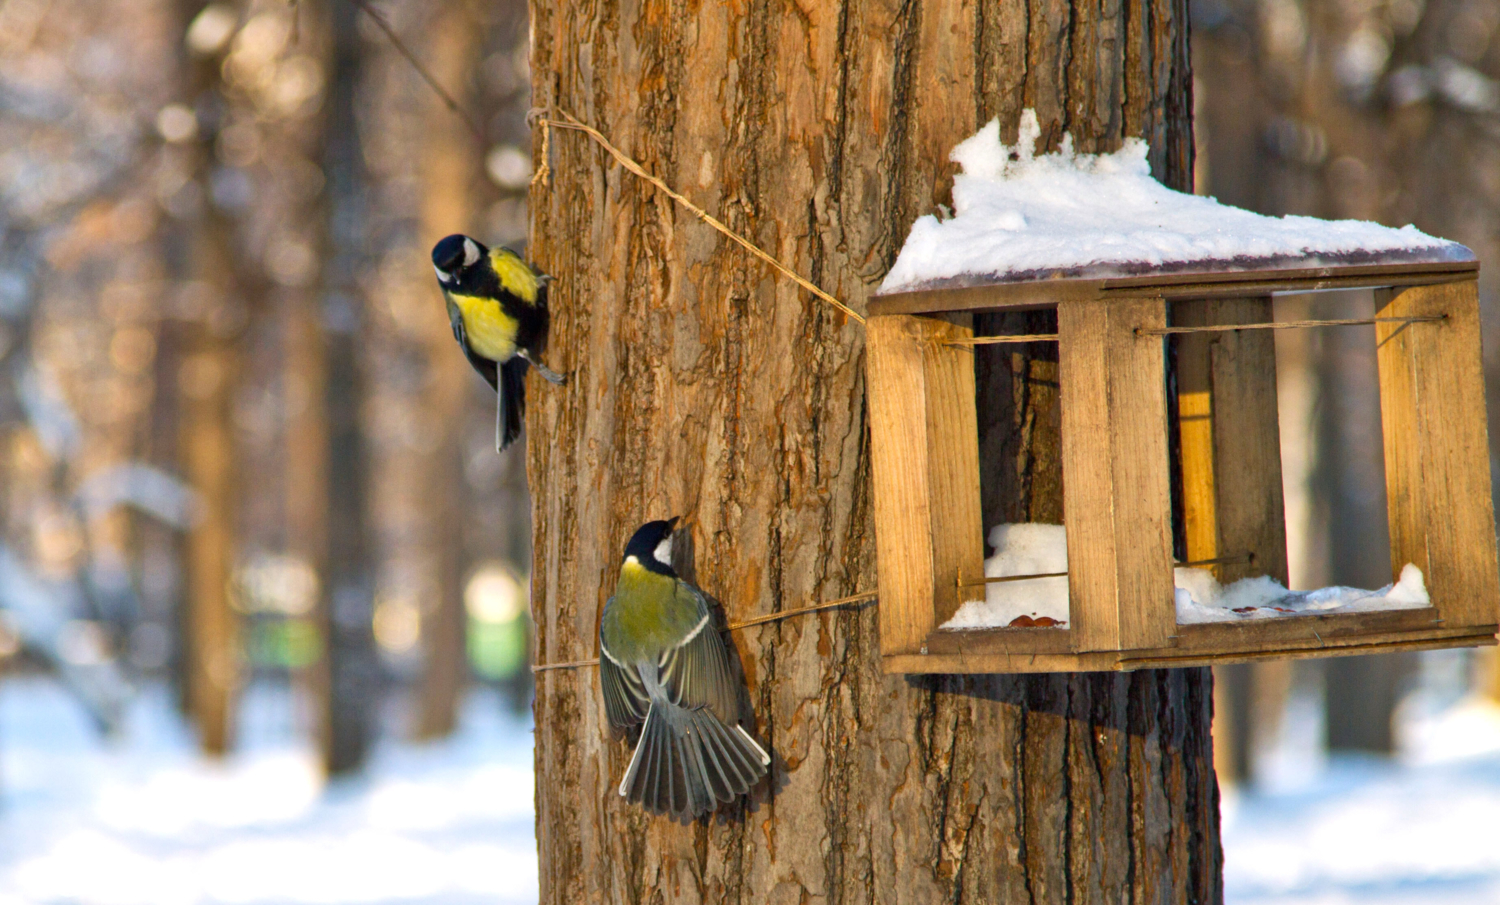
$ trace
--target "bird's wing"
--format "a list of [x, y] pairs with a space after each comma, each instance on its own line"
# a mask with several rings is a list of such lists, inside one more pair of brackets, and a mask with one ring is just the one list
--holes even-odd
[[458, 308], [450, 302], [448, 306], [450, 322], [454, 336], [472, 367], [478, 372], [497, 393], [499, 392], [499, 380], [498, 367], [495, 362], [478, 355], [473, 351], [468, 341], [462, 315]]
[[649, 705], [649, 699], [645, 686], [634, 666], [616, 659], [606, 646], [601, 633], [600, 646], [600, 674], [608, 721], [613, 728], [621, 729], [640, 724], [645, 718]]
[[692, 709], [707, 707], [730, 726], [738, 723], [740, 718], [738, 687], [731, 669], [726, 642], [714, 622], [709, 604], [700, 591], [685, 582], [677, 581], [677, 593], [680, 603], [693, 606], [700, 615], [698, 623], [684, 639], [661, 656], [659, 680], [669, 699], [682, 706]]

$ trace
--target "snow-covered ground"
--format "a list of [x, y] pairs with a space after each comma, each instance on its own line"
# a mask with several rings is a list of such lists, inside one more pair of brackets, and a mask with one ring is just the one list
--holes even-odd
[[[1404, 702], [1397, 719], [1400, 755], [1392, 760], [1321, 753], [1321, 703], [1304, 689], [1292, 698], [1280, 744], [1263, 760], [1260, 785], [1252, 791], [1228, 791], [1223, 806], [1227, 900], [1234, 905], [1397, 905], [1493, 905], [1500, 902], [1500, 706], [1493, 701], [1419, 692]], [[1428, 664], [1456, 661], [1457, 651], [1424, 655]]]
[[[76, 704], [48, 680], [28, 678], [0, 681], [0, 904], [183, 905], [190, 903], [534, 903], [537, 883], [532, 816], [530, 724], [505, 716], [500, 702], [485, 693], [470, 697], [458, 736], [433, 745], [384, 743], [364, 777], [321, 785], [311, 750], [300, 741], [289, 695], [275, 689], [258, 689], [247, 698], [243, 750], [220, 765], [199, 759], [162, 690], [150, 690], [133, 705], [123, 738], [101, 743]], [[1228, 901], [1237, 905], [1292, 905], [1500, 903], [1500, 705], [1455, 696], [1420, 692], [1402, 707], [1402, 755], [1393, 762], [1326, 756], [1320, 752], [1321, 715], [1314, 688], [1294, 694], [1280, 742], [1262, 755], [1257, 789], [1226, 792], [1224, 831]]]
[[185, 905], [192, 903], [529, 903], [537, 900], [530, 723], [507, 717], [495, 696], [471, 695], [456, 737], [431, 745], [385, 743], [376, 750], [368, 773], [324, 786], [311, 748], [301, 739], [286, 691], [259, 687], [246, 698], [241, 751], [218, 765], [196, 757], [188, 735], [160, 689], [149, 690], [133, 704], [122, 738], [101, 742], [76, 703], [47, 679], [0, 680], [0, 904]]

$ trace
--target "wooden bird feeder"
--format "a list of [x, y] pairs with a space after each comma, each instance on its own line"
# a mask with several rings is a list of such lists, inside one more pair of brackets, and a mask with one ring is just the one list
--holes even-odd
[[[1473, 260], [1176, 273], [1100, 279], [1053, 279], [922, 290], [876, 297], [869, 306], [867, 364], [879, 574], [881, 647], [885, 671], [899, 673], [1003, 673], [1112, 670], [1494, 644], [1500, 604], [1481, 361], [1476, 264]], [[1222, 581], [1264, 574], [1287, 582], [1273, 331], [1255, 328], [1187, 334], [1177, 349], [1181, 422], [1169, 423], [1165, 351], [1168, 334], [1179, 328], [1272, 323], [1271, 293], [1373, 288], [1393, 570], [1411, 562], [1422, 570], [1432, 605], [1422, 608], [1178, 625], [1175, 605], [1169, 433], [1179, 431], [1190, 558], [1218, 562]], [[1048, 309], [1056, 310], [1061, 402], [1063, 517], [1068, 553], [1069, 620], [1061, 626], [951, 630], [939, 628], [968, 600], [984, 600], [984, 537], [974, 359], [972, 313]], [[1192, 419], [1212, 427], [1194, 434]]]

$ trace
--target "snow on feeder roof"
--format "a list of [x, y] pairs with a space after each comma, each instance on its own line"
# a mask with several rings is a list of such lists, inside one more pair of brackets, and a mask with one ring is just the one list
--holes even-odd
[[1398, 229], [1359, 220], [1328, 221], [1306, 216], [1268, 217], [1167, 188], [1150, 176], [1146, 142], [1132, 138], [1115, 154], [1077, 154], [1068, 135], [1058, 152], [1036, 156], [1033, 149], [1040, 132], [1033, 110], [1023, 114], [1016, 146], [1001, 144], [997, 119], [954, 148], [949, 158], [963, 169], [954, 179], [952, 218], [919, 217], [878, 293], [1069, 277], [1102, 278], [1168, 273], [1196, 273], [1365, 264], [1474, 262], [1474, 254], [1463, 245], [1428, 235], [1409, 225]]
[[[955, 216], [920, 219], [868, 312], [867, 359], [883, 666], [889, 672], [1038, 672], [1138, 668], [1494, 643], [1500, 605], [1479, 335], [1477, 262], [1466, 247], [1416, 231], [1348, 221], [1264, 217], [1168, 190], [1149, 177], [1144, 144], [1134, 140], [1114, 155], [1032, 154], [1039, 128], [1028, 112], [1016, 148], [1002, 146], [995, 122], [956, 148]], [[1384, 439], [1393, 585], [1377, 591], [1288, 592], [1273, 329], [1374, 323]], [[1025, 526], [1026, 553], [985, 558], [974, 357], [982, 343], [1057, 342], [1063, 526]], [[1373, 318], [1275, 323], [1271, 292], [1373, 288]], [[973, 311], [1055, 310], [1056, 334], [975, 336]], [[1013, 603], [985, 617], [968, 604], [989, 599]], [[1168, 406], [1167, 347], [1173, 354], [1175, 405]], [[1174, 560], [1174, 528], [1186, 537], [1184, 563]], [[1182, 489], [1175, 518], [1171, 483], [1176, 468]], [[1047, 554], [1065, 536], [1066, 555]]]

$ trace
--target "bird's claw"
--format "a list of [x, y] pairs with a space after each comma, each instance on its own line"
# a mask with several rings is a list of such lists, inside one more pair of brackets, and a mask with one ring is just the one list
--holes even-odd
[[567, 384], [567, 377], [554, 371], [527, 352], [523, 350], [518, 353], [546, 380], [552, 384], [562, 386]]

